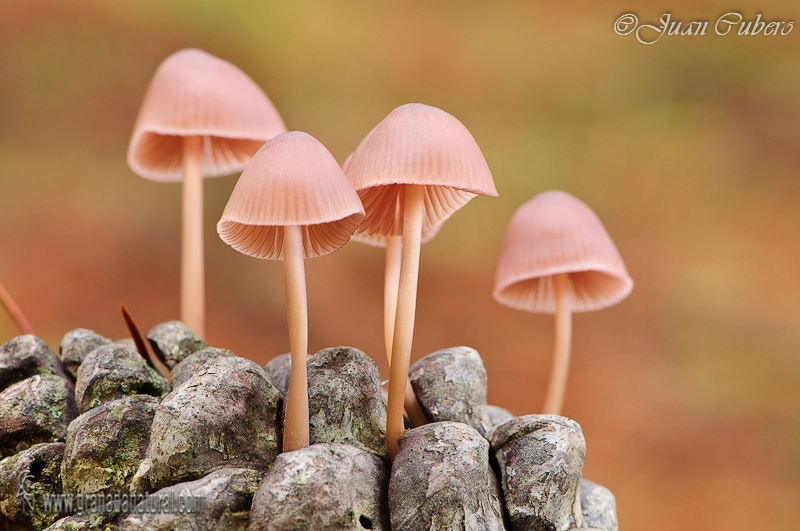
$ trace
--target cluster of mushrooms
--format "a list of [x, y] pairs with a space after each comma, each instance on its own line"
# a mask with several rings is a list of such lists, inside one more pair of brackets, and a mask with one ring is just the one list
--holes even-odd
[[[434, 237], [446, 219], [476, 195], [497, 196], [491, 172], [474, 138], [456, 118], [437, 108], [421, 104], [400, 105], [372, 129], [341, 167], [321, 143], [304, 132], [288, 132], [279, 114], [262, 90], [240, 69], [203, 51], [188, 48], [172, 55], [158, 68], [142, 104], [128, 152], [128, 163], [137, 174], [157, 181], [183, 181], [181, 320], [203, 338], [205, 329], [202, 219], [203, 177], [226, 175], [243, 170], [216, 228], [221, 239], [239, 252], [261, 259], [283, 260], [292, 367], [285, 415], [283, 451], [292, 451], [310, 444], [306, 371], [308, 328], [304, 260], [335, 252], [351, 239], [386, 248], [385, 299], [384, 311], [386, 354], [390, 367], [387, 419], [387, 449], [392, 460], [398, 451], [398, 440], [404, 429], [404, 412], [414, 427], [427, 422], [407, 381], [414, 328], [420, 245]], [[633, 287], [620, 255], [596, 215], [585, 204], [565, 192], [551, 191], [538, 195], [518, 209], [509, 226], [497, 272], [494, 295], [499, 302], [526, 311], [555, 314], [555, 361], [543, 413], [560, 414], [564, 395], [570, 349], [571, 313], [600, 309], [624, 299]]]

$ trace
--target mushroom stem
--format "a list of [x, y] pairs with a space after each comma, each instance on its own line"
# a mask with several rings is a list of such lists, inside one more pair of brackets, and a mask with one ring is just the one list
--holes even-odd
[[543, 414], [549, 414], [560, 415], [564, 400], [569, 364], [571, 336], [571, 284], [567, 274], [557, 274], [552, 277], [553, 286], [555, 297], [555, 343], [554, 358], [549, 385], [543, 410]]
[[181, 295], [181, 320], [200, 337], [205, 337], [205, 298], [204, 275], [203, 230], [203, 181], [201, 169], [203, 148], [203, 136], [186, 136], [183, 142], [182, 232]]
[[398, 295], [398, 287], [400, 275], [401, 261], [402, 238], [399, 236], [387, 236], [386, 241], [386, 257], [385, 276], [384, 299], [384, 321], [385, 343], [387, 359], [388, 363], [391, 364], [393, 338]]
[[[384, 320], [387, 362], [391, 365], [395, 320], [396, 315], [401, 262], [402, 238], [398, 236], [387, 236], [384, 302]], [[410, 382], [407, 382], [405, 394], [405, 409], [412, 426], [416, 427], [429, 423], [417, 400]]]
[[283, 441], [283, 452], [292, 451], [309, 445], [309, 419], [306, 362], [308, 347], [308, 326], [306, 285], [304, 262], [302, 226], [285, 226], [284, 231], [284, 240], [283, 244], [286, 299], [291, 358], [290, 382], [287, 397]]
[[0, 299], [8, 312], [14, 320], [23, 334], [35, 335], [33, 329], [19, 307], [15, 302], [8, 291], [7, 291], [0, 282]]
[[408, 379], [408, 373], [413, 336], [417, 290], [421, 240], [421, 234], [424, 204], [424, 187], [415, 185], [407, 185], [405, 192], [403, 219], [402, 248], [400, 278], [398, 292], [398, 301], [392, 348], [392, 359], [390, 369], [389, 394], [387, 412], [387, 447], [391, 460], [395, 457], [398, 451], [398, 440], [403, 431], [403, 420], [404, 400]]

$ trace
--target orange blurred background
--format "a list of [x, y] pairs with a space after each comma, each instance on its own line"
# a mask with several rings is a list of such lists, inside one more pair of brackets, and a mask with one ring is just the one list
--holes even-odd
[[[636, 283], [631, 297], [611, 309], [575, 316], [572, 369], [564, 413], [581, 423], [587, 442], [585, 476], [614, 490], [622, 528], [631, 530], [788, 529], [796, 524], [800, 485], [800, 129], [800, 26], [786, 36], [715, 36], [712, 22], [729, 11], [786, 22], [800, 17], [797, 1], [725, 2], [627, 2], [402, 2], [196, 2], [12, 1], [0, 5], [0, 280], [16, 298], [36, 330], [55, 350], [66, 331], [84, 326], [116, 340], [126, 335], [118, 304], [125, 302], [143, 329], [178, 316], [180, 186], [144, 181], [126, 166], [126, 150], [136, 113], [155, 69], [172, 51], [195, 46], [240, 66], [268, 93], [290, 129], [310, 132], [342, 161], [378, 121], [399, 104], [423, 101], [459, 117], [476, 138], [493, 172], [500, 198], [477, 198], [452, 217], [422, 253], [414, 359], [446, 346], [469, 345], [481, 352], [489, 374], [489, 401], [520, 415], [540, 410], [550, 367], [553, 318], [508, 310], [491, 299], [494, 271], [506, 225], [516, 208], [540, 191], [563, 188], [595, 209], [618, 246]], [[281, 263], [246, 258], [219, 241], [214, 228], [237, 176], [206, 180], [207, 341], [262, 363], [288, 349]], [[307, 262], [311, 351], [335, 345], [356, 345], [375, 359], [386, 378], [382, 332], [382, 251], [353, 243], [335, 254]], [[665, 11], [680, 20], [711, 20], [707, 36], [667, 36], [649, 47], [613, 31], [614, 20], [630, 10], [654, 25]], [[0, 343], [19, 333], [10, 318], [0, 313]]]

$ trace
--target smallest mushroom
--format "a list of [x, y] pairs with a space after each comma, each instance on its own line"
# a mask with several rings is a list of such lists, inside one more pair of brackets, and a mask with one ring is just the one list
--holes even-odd
[[593, 311], [614, 305], [628, 296], [632, 289], [633, 283], [615, 246], [596, 214], [585, 204], [570, 194], [560, 191], [549, 191], [540, 194], [521, 206], [514, 215], [508, 227], [496, 274], [494, 297], [500, 303], [513, 308], [536, 313], [555, 314], [555, 344], [554, 361], [544, 407], [543, 414], [560, 414], [564, 398], [569, 364], [572, 312]]

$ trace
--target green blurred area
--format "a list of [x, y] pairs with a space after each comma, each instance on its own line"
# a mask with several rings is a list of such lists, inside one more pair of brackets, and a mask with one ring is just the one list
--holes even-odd
[[[125, 335], [118, 304], [124, 301], [144, 329], [177, 316], [180, 187], [141, 180], [126, 166], [126, 151], [135, 116], [153, 72], [166, 56], [184, 47], [198, 47], [240, 66], [268, 93], [290, 129], [312, 133], [342, 161], [374, 125], [399, 104], [423, 101], [459, 117], [476, 138], [493, 172], [500, 198], [477, 198], [457, 213], [423, 250], [414, 356], [462, 343], [479, 349], [489, 371], [490, 400], [519, 414], [539, 411], [550, 366], [551, 318], [506, 310], [491, 299], [494, 270], [506, 224], [518, 206], [541, 191], [558, 188], [580, 197], [597, 212], [617, 244], [637, 287], [617, 308], [576, 316], [573, 363], [565, 414], [582, 423], [587, 440], [586, 476], [614, 490], [625, 530], [790, 528], [796, 519], [793, 505], [800, 497], [800, 135], [800, 26], [784, 37], [718, 35], [667, 37], [649, 47], [613, 32], [614, 19], [631, 10], [652, 24], [667, 10], [680, 20], [711, 19], [732, 10], [772, 20], [795, 20], [800, 14], [797, 2], [775, 1], [732, 5], [717, 1], [671, 3], [569, 2], [235, 2], [66, 2], [14, 0], [0, 6], [0, 277], [39, 333], [55, 349], [66, 331], [85, 326], [115, 339]], [[206, 227], [209, 342], [262, 362], [288, 349], [281, 265], [243, 257], [219, 241], [214, 228], [237, 177], [206, 180]], [[356, 345], [375, 359], [386, 376], [381, 325], [383, 256], [379, 250], [352, 243], [336, 254], [308, 262], [311, 350], [342, 344]], [[12, 322], [0, 314], [0, 341], [17, 334]]]

